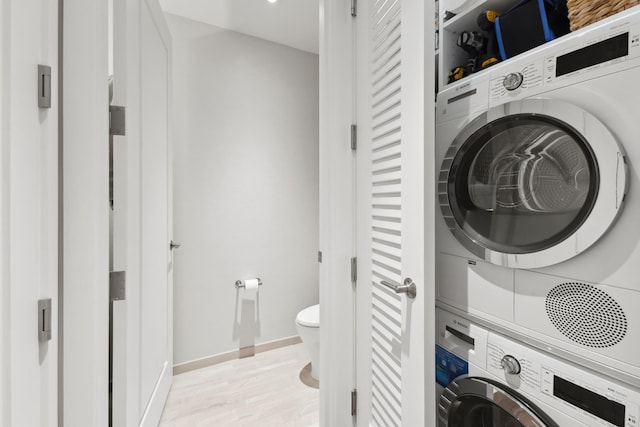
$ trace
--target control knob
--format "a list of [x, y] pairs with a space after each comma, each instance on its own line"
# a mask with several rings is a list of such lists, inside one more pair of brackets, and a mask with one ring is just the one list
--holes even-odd
[[523, 77], [522, 73], [517, 72], [511, 73], [506, 76], [503, 80], [503, 85], [507, 91], [511, 91], [515, 90], [520, 87], [523, 82]]
[[516, 358], [510, 355], [504, 355], [501, 360], [501, 365], [504, 370], [507, 374], [518, 374], [521, 372], [521, 368], [520, 364]]

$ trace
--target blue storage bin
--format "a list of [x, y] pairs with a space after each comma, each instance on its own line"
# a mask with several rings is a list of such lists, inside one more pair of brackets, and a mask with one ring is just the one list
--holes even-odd
[[523, 0], [515, 5], [502, 15], [496, 19], [495, 27], [499, 50], [501, 58], [505, 60], [568, 33], [569, 29], [569, 23], [566, 5], [566, 0]]

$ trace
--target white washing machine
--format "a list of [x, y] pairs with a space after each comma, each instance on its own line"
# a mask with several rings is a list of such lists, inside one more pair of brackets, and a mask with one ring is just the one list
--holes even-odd
[[436, 148], [438, 204], [436, 241], [438, 249], [437, 304], [468, 314], [487, 325], [581, 363], [637, 386], [640, 382], [640, 9], [636, 7], [528, 52], [454, 84], [439, 94], [436, 111]]
[[436, 406], [439, 427], [453, 426], [512, 427], [637, 427], [640, 423], [640, 391], [627, 386], [622, 383], [589, 370], [580, 368], [486, 329], [452, 313], [436, 309], [436, 378], [447, 388], [442, 388]]

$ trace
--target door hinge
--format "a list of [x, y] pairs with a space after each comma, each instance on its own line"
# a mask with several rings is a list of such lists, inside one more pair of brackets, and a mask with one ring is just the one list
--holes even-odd
[[41, 65], [41, 63], [38, 67], [38, 108], [51, 108], [51, 67], [46, 65]]
[[351, 136], [350, 141], [351, 149], [355, 151], [357, 148], [357, 126], [356, 124], [352, 124], [350, 128], [351, 132]]
[[114, 155], [113, 136], [110, 129], [109, 134], [109, 201], [111, 210], [115, 209], [114, 208]]
[[357, 257], [352, 257], [351, 260], [351, 281], [354, 283], [356, 283], [357, 279]]
[[113, 271], [109, 273], [110, 295], [110, 301], [118, 301], [126, 299], [126, 271]]
[[125, 136], [125, 107], [119, 106], [109, 105], [109, 127], [110, 135], [114, 135]]
[[38, 336], [39, 342], [43, 342], [51, 340], [52, 336], [51, 324], [52, 308], [52, 302], [51, 297], [47, 299], [42, 299], [38, 301]]
[[351, 0], [351, 15], [352, 17], [356, 17], [357, 15], [357, 0]]
[[351, 393], [351, 414], [352, 416], [356, 416], [357, 414], [357, 389], [353, 389]]
[[321, 263], [322, 263], [323, 255], [324, 254], [320, 251], [318, 251], [318, 262]]

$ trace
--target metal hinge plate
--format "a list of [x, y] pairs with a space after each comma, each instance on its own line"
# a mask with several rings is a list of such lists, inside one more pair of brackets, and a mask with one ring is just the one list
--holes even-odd
[[39, 342], [43, 342], [51, 340], [52, 336], [51, 323], [51, 318], [52, 302], [51, 297], [47, 299], [43, 299], [38, 301], [38, 336]]
[[355, 388], [351, 393], [351, 414], [352, 416], [356, 416], [357, 414], [357, 391]]
[[357, 0], [351, 0], [351, 15], [352, 17], [356, 17], [357, 15]]
[[350, 142], [351, 146], [351, 149], [355, 151], [357, 148], [357, 125], [353, 124], [351, 126], [351, 138]]
[[354, 284], [357, 280], [357, 257], [352, 257], [351, 260], [351, 280]]
[[110, 293], [110, 301], [118, 301], [126, 299], [126, 271], [113, 271], [109, 273]]
[[111, 105], [109, 108], [109, 125], [110, 135], [125, 136], [125, 107], [121, 106], [117, 106]]
[[321, 263], [322, 263], [323, 255], [324, 254], [320, 251], [318, 251], [318, 262]]
[[51, 108], [51, 67], [46, 65], [41, 65], [41, 63], [38, 67], [38, 108]]

